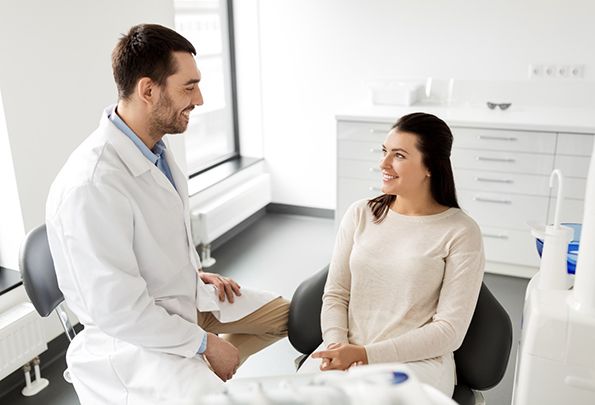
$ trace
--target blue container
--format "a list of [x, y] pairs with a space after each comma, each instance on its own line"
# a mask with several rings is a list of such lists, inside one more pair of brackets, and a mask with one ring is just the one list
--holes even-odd
[[[568, 274], [575, 274], [576, 265], [578, 254], [582, 224], [574, 223], [564, 223], [560, 224], [573, 229], [574, 234], [573, 239], [568, 245], [567, 266], [567, 270]], [[541, 258], [543, 247], [543, 240], [537, 238], [536, 241], [537, 250]]]

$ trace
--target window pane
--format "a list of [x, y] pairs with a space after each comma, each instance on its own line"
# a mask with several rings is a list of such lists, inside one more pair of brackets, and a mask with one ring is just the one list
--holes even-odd
[[197, 52], [197, 64], [202, 76], [200, 86], [204, 100], [204, 105], [194, 109], [191, 115], [188, 129], [185, 134], [187, 166], [189, 176], [236, 154], [233, 120], [233, 111], [230, 67], [228, 22], [226, 0], [175, 0], [175, 29], [193, 44]]

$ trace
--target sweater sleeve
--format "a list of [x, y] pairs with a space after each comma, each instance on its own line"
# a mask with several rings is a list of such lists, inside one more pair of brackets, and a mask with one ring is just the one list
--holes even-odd
[[323, 302], [321, 314], [321, 324], [323, 339], [326, 344], [335, 343], [348, 343], [348, 308], [350, 299], [351, 279], [351, 273], [349, 265], [350, 257], [354, 241], [354, 235], [357, 222], [357, 207], [362, 202], [351, 205], [344, 215], [337, 233], [335, 244], [323, 296]]
[[376, 363], [391, 361], [407, 362], [427, 359], [437, 357], [456, 350], [461, 345], [468, 328], [474, 312], [482, 281], [485, 261], [481, 234], [477, 225], [473, 222], [473, 227], [468, 227], [466, 231], [454, 238], [448, 255], [445, 259], [445, 270], [436, 311], [431, 321], [421, 327], [394, 338], [370, 344], [365, 346], [369, 362]]

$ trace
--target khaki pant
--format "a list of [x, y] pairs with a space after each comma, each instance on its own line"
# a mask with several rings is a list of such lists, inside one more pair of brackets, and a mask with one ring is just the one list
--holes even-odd
[[280, 296], [245, 317], [233, 322], [225, 323], [219, 322], [211, 312], [199, 312], [197, 324], [206, 331], [216, 334], [222, 334], [220, 337], [226, 340], [235, 346], [239, 351], [241, 364], [251, 355], [261, 350], [282, 338], [287, 336], [287, 325], [289, 306], [289, 302]]

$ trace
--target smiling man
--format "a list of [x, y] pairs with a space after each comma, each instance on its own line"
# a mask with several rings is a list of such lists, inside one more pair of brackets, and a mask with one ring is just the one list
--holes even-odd
[[46, 208], [47, 232], [59, 284], [67, 303], [85, 327], [68, 348], [67, 361], [75, 389], [82, 404], [195, 403], [201, 395], [221, 390], [222, 382], [230, 379], [244, 359], [286, 335], [288, 302], [277, 295], [243, 289], [231, 279], [203, 272], [190, 233], [187, 181], [164, 142], [163, 135], [183, 133], [188, 126], [190, 111], [204, 103], [199, 85], [201, 77], [194, 58], [196, 51], [191, 43], [171, 29], [157, 25], [137, 25], [120, 39], [112, 54], [113, 72], [119, 95], [118, 103], [103, 112], [98, 128], [74, 151], [52, 185]]

